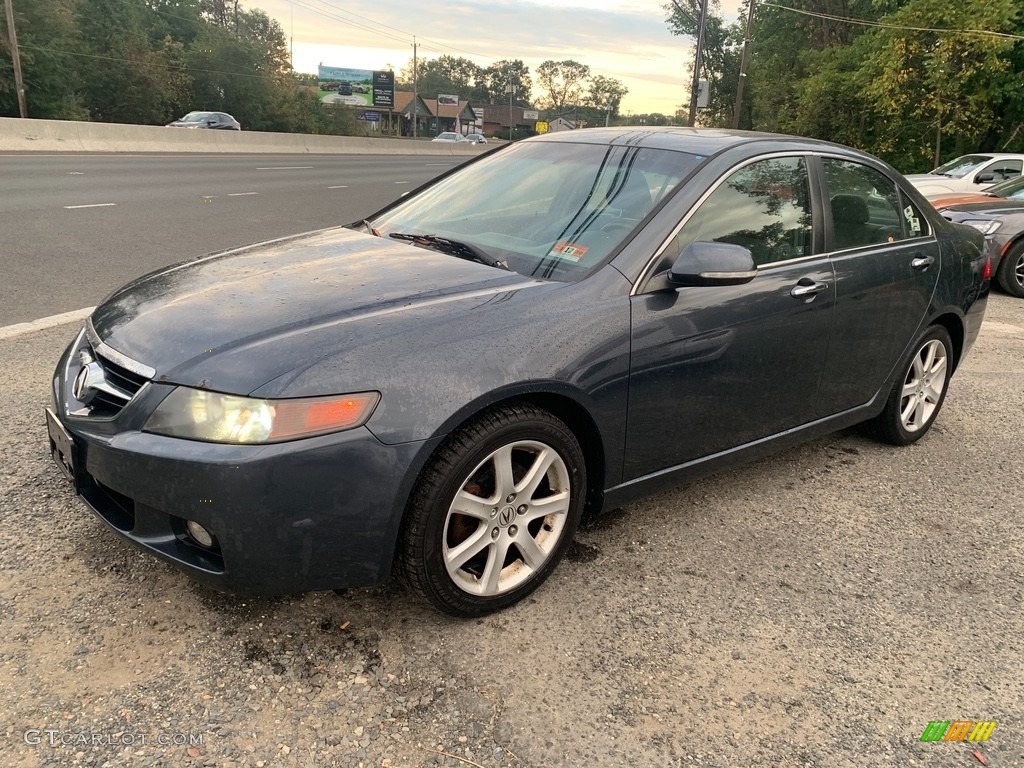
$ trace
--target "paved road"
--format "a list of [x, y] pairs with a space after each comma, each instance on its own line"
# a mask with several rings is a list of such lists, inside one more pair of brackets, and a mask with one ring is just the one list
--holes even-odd
[[388, 201], [464, 161], [460, 158], [412, 156], [216, 155], [0, 155], [0, 327], [94, 305], [125, 280], [182, 259], [222, 249], [350, 221], [372, 213]]

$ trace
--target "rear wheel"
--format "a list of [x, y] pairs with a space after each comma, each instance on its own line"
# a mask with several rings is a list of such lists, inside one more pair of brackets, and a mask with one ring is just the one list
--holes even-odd
[[996, 277], [1000, 287], [1008, 293], [1019, 298], [1024, 298], [1024, 241], [1016, 245], [1005, 254], [998, 269]]
[[930, 328], [914, 347], [914, 351], [903, 365], [903, 374], [895, 383], [883, 411], [875, 420], [874, 425], [877, 435], [885, 441], [895, 445], [907, 445], [920, 439], [930, 428], [943, 405], [952, 371], [953, 362], [951, 338], [945, 328], [937, 325]]
[[510, 606], [535, 590], [555, 568], [573, 537], [582, 511], [586, 478], [582, 449], [569, 427], [549, 413], [526, 403], [493, 409], [453, 434], [425, 472], [407, 511], [401, 542], [401, 567], [409, 584], [440, 610], [455, 616], [478, 616]]

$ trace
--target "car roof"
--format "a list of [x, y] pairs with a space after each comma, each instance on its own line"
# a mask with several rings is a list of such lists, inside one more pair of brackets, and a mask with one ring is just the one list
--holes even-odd
[[801, 149], [814, 151], [815, 149], [863, 157], [868, 156], [852, 148], [819, 140], [773, 133], [722, 129], [681, 127], [677, 126], [632, 126], [634, 127], [595, 128], [549, 133], [530, 138], [531, 143], [535, 141], [601, 144], [675, 150], [703, 156], [711, 156], [738, 145], [762, 143], [792, 144]]

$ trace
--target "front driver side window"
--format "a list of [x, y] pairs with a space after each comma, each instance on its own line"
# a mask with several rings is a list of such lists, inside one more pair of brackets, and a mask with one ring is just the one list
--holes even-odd
[[725, 179], [700, 206], [682, 228], [666, 250], [661, 266], [667, 268], [686, 246], [696, 242], [720, 242], [738, 244], [750, 250], [756, 265], [761, 266], [812, 254], [812, 212], [806, 163], [802, 157], [784, 157], [757, 161], [737, 170]]

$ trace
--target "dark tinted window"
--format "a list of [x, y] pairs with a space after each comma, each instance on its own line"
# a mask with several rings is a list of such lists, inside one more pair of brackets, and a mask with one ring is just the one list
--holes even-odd
[[997, 182], [1015, 178], [1021, 175], [1022, 167], [1022, 160], [1004, 159], [1006, 160], [999, 160], [995, 163], [983, 169], [980, 174], [992, 174]]
[[913, 235], [908, 231], [905, 235], [903, 207], [895, 183], [879, 171], [859, 163], [831, 158], [823, 158], [827, 190], [831, 205], [832, 219], [832, 250], [841, 250], [897, 241]]
[[806, 164], [802, 156], [761, 160], [739, 169], [726, 178], [700, 206], [683, 227], [667, 250], [661, 266], [666, 267], [688, 245], [695, 242], [724, 242], [742, 245], [750, 250], [756, 264], [761, 265], [812, 255], [812, 213]]

